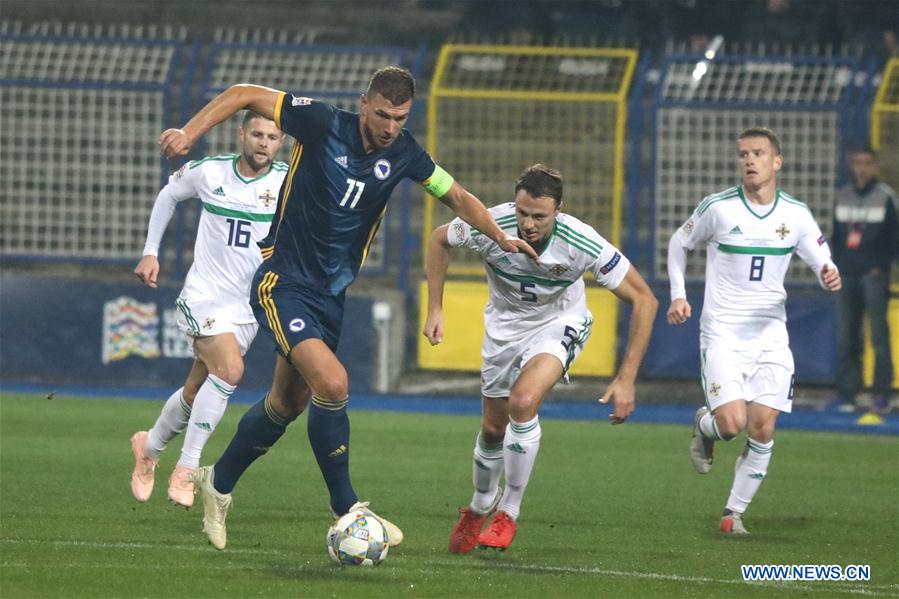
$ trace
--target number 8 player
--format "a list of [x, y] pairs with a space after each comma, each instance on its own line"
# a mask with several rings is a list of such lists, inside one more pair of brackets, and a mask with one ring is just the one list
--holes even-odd
[[842, 286], [839, 273], [832, 261], [826, 241], [807, 206], [776, 187], [776, 175], [783, 163], [780, 141], [772, 130], [757, 126], [743, 131], [737, 141], [737, 156], [743, 184], [704, 198], [688, 220], [673, 234], [667, 251], [671, 298], [666, 320], [672, 325], [681, 325], [692, 315], [685, 289], [686, 251], [701, 247], [707, 248], [704, 302], [700, 324], [701, 378], [707, 406], [699, 407], [695, 416], [690, 452], [694, 468], [703, 475], [711, 470], [715, 440], [732, 440], [748, 426], [747, 444], [737, 460], [733, 485], [720, 521], [720, 531], [731, 534], [748, 534], [741, 519], [766, 475], [772, 451], [776, 419], [781, 412], [791, 412], [794, 368], [786, 326], [784, 278], [794, 251], [814, 270], [822, 287], [835, 292]]

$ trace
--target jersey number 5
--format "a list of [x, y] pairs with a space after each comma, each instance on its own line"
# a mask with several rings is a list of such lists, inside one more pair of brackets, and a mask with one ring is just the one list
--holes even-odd
[[339, 204], [341, 207], [345, 207], [350, 198], [355, 187], [355, 194], [349, 206], [350, 209], [355, 208], [360, 198], [365, 186], [365, 183], [360, 181], [348, 178], [347, 181], [348, 187], [342, 199]]
[[520, 290], [522, 294], [521, 300], [531, 302], [537, 302], [537, 294], [529, 289], [537, 286], [533, 283], [520, 282]]
[[229, 224], [228, 245], [241, 248], [245, 248], [249, 247], [251, 235], [251, 222], [232, 218], [225, 219]]
[[765, 260], [765, 256], [754, 256], [751, 258], [749, 280], [752, 281], [761, 281], [762, 279]]

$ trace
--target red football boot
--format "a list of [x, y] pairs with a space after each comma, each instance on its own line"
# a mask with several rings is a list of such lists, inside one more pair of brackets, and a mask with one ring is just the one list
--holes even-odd
[[452, 553], [468, 553], [474, 548], [478, 541], [478, 537], [484, 524], [492, 512], [481, 514], [472, 511], [471, 506], [459, 508], [460, 516], [453, 528], [450, 536], [449, 545], [449, 551]]
[[517, 526], [514, 520], [509, 517], [505, 512], [499, 511], [486, 530], [478, 536], [477, 543], [483, 548], [493, 548], [502, 551], [508, 548], [511, 544], [517, 532]]

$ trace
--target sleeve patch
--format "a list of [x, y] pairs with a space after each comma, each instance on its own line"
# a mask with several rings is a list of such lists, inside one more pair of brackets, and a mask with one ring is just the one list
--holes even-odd
[[826, 241], [825, 237], [823, 234], [817, 239], [817, 243], [819, 246], [824, 245], [824, 244]]
[[304, 97], [299, 97], [293, 96], [291, 102], [291, 106], [303, 106], [312, 104], [313, 100], [312, 98]]
[[621, 257], [620, 253], [616, 251], [612, 258], [603, 266], [599, 269], [602, 274], [607, 274], [613, 270], [617, 266], [620, 261]]
[[691, 216], [684, 224], [682, 228], [687, 235], [691, 234], [694, 228], [694, 222]]

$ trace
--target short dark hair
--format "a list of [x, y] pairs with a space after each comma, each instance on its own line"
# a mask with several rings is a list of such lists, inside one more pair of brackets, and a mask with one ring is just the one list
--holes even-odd
[[388, 66], [378, 70], [372, 75], [366, 91], [366, 96], [370, 98], [376, 94], [379, 94], [396, 106], [401, 105], [415, 97], [415, 81], [410, 71], [404, 68], [393, 66]]
[[848, 154], [850, 157], [854, 156], [858, 154], [867, 154], [871, 156], [874, 160], [877, 160], [877, 153], [871, 146], [867, 145], [858, 145], [850, 148]]
[[563, 181], [560, 172], [542, 164], [538, 163], [527, 168], [520, 174], [515, 186], [515, 193], [517, 194], [519, 190], [524, 190], [530, 195], [535, 198], [546, 196], [554, 198], [556, 207], [561, 204], [563, 195]]
[[247, 129], [248, 125], [252, 120], [257, 118], [267, 120], [272, 120], [252, 110], [246, 109], [241, 124], [241, 129]]
[[764, 137], [768, 139], [774, 151], [774, 155], [781, 155], [781, 143], [776, 133], [771, 128], [760, 126], [755, 126], [746, 129], [739, 135], [738, 140], [754, 137]]

